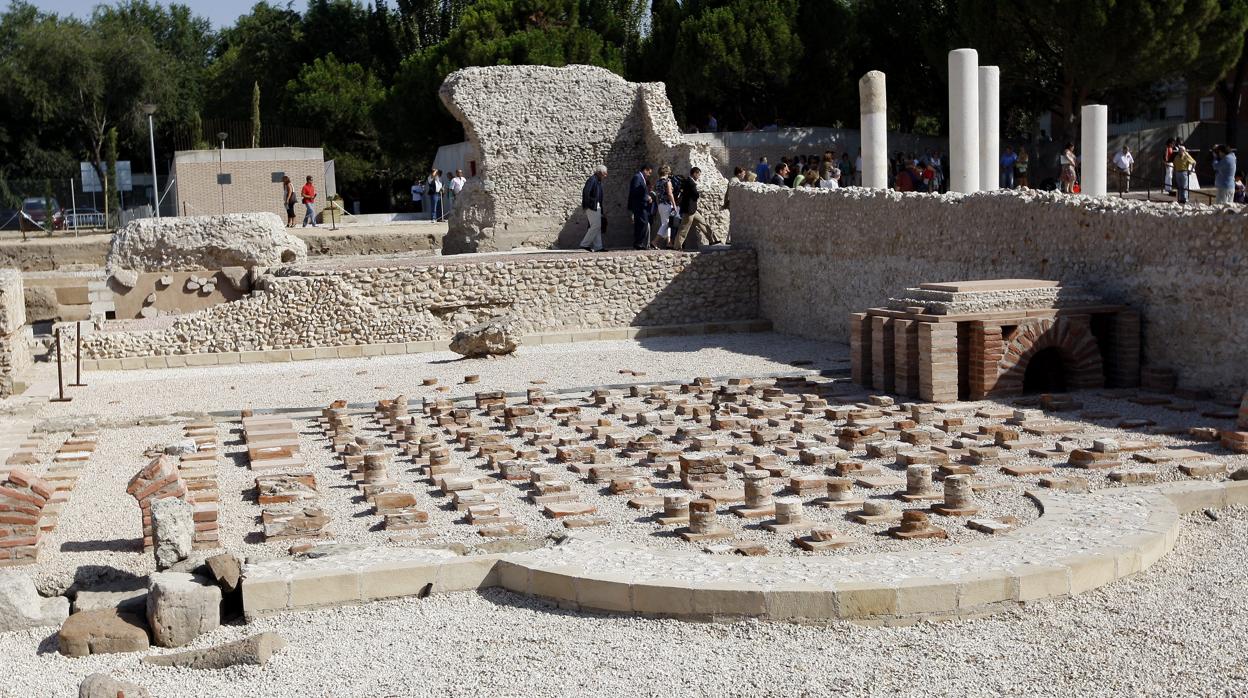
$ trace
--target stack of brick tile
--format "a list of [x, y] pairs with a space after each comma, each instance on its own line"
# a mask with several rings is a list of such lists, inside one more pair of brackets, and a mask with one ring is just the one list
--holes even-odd
[[1221, 432], [1221, 443], [1224, 448], [1239, 453], [1248, 453], [1248, 393], [1245, 393], [1239, 408], [1237, 423], [1237, 431], [1228, 430]]
[[187, 491], [185, 498], [192, 505], [195, 530], [193, 541], [196, 549], [213, 548], [219, 545], [219, 492], [217, 476], [219, 448], [217, 425], [211, 421], [187, 423], [184, 427], [184, 438], [195, 442], [197, 451], [181, 455], [178, 469]]
[[38, 557], [43, 529], [43, 511], [53, 494], [52, 486], [25, 468], [15, 467], [8, 474], [6, 478], [0, 485], [0, 567], [34, 563]]
[[172, 497], [185, 498], [187, 491], [186, 485], [181, 476], [179, 468], [170, 457], [163, 455], [155, 458], [131, 479], [126, 491], [137, 500], [142, 513], [143, 545], [145, 550], [150, 550], [154, 544], [151, 505], [157, 500]]
[[251, 470], [284, 471], [306, 468], [300, 449], [298, 436], [290, 419], [273, 415], [243, 417], [242, 421], [250, 466]]

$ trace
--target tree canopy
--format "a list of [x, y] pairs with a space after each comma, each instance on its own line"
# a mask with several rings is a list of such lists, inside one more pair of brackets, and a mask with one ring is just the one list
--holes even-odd
[[314, 130], [337, 162], [340, 185], [382, 197], [429, 166], [438, 145], [460, 140], [463, 132], [438, 101], [437, 88], [448, 73], [465, 66], [501, 64], [597, 64], [633, 80], [666, 82], [680, 123], [703, 125], [710, 112], [728, 129], [780, 121], [795, 125], [853, 125], [857, 119], [857, 78], [874, 68], [888, 73], [890, 122], [901, 130], [942, 134], [947, 111], [945, 53], [961, 45], [979, 48], [982, 63], [1001, 65], [1005, 132], [1034, 124], [1038, 114], [1053, 111], [1063, 128], [1073, 129], [1080, 103], [1103, 100], [1125, 113], [1148, 103], [1158, 89], [1185, 82], [1195, 90], [1215, 90], [1233, 104], [1248, 77], [1248, 0], [1056, 0], [1046, 3], [950, 0], [310, 0], [301, 8], [290, 2], [262, 0], [231, 26], [215, 31], [186, 4], [161, 5], [153, 0], [118, 0], [82, 17], [57, 15], [15, 0], [0, 15], [0, 76], [8, 88], [0, 93], [0, 192], [7, 177], [61, 177], [87, 159], [102, 172], [109, 133], [115, 128], [121, 158], [144, 158], [147, 136], [143, 104], [156, 104], [157, 150], [166, 162], [175, 144], [203, 144], [203, 123], [221, 120]]

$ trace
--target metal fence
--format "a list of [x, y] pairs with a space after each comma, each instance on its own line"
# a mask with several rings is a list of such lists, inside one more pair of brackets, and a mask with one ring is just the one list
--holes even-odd
[[[80, 175], [75, 171], [72, 177], [7, 179], [0, 182], [0, 230], [18, 230], [50, 232], [56, 234], [84, 232], [90, 230], [112, 229], [138, 218], [154, 216], [149, 174], [136, 175], [136, 181], [131, 192], [120, 192], [120, 201], [109, 199], [109, 211], [105, 212], [104, 193], [85, 191]], [[45, 201], [49, 202], [54, 215], [50, 226], [44, 213]], [[160, 183], [164, 189], [167, 183], [162, 179]]]
[[[225, 142], [227, 148], [243, 148], [252, 146], [252, 124], [247, 120], [214, 118], [203, 120], [201, 133], [197, 134], [187, 131], [173, 135], [174, 150], [214, 149], [220, 146], [219, 133], [226, 134]], [[315, 129], [261, 123], [258, 147], [305, 147], [318, 148], [323, 146], [321, 133]]]

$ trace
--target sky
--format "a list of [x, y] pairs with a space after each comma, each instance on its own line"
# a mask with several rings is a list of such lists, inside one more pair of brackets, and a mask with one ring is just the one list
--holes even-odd
[[[206, 17], [217, 28], [232, 25], [238, 16], [247, 13], [258, 0], [180, 0], [180, 4], [188, 5], [196, 15]], [[60, 14], [74, 15], [85, 18], [90, 15], [94, 7], [100, 4], [112, 4], [112, 2], [103, 3], [99, 0], [32, 0], [32, 4], [43, 10]], [[169, 4], [168, 0], [159, 0], [160, 4]], [[282, 0], [273, 4], [281, 5], [286, 3]], [[301, 6], [303, 2], [297, 2], [295, 6]], [[0, 0], [0, 4], [8, 3]]]

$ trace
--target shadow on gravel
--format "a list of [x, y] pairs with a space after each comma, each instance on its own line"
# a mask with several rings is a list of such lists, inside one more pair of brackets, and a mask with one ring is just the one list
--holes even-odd
[[73, 553], [88, 552], [142, 552], [142, 540], [130, 538], [118, 538], [120, 539], [81, 541], [67, 541], [61, 545], [60, 551]]

